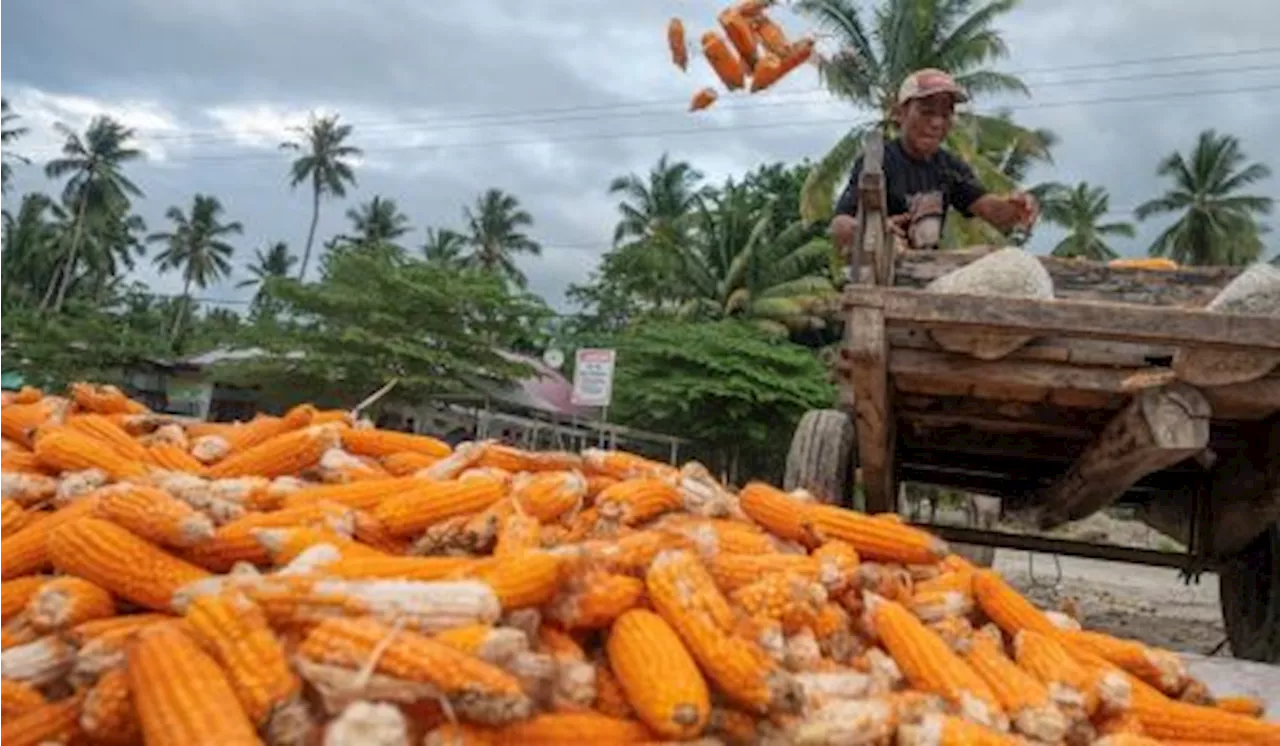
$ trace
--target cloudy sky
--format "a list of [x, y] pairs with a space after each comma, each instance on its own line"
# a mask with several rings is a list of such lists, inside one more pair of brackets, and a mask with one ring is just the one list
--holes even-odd
[[[291, 192], [279, 143], [312, 110], [337, 112], [356, 127], [353, 142], [367, 151], [358, 168], [359, 184], [344, 203], [325, 203], [318, 237], [345, 230], [344, 210], [377, 194], [393, 197], [413, 220], [415, 244], [426, 226], [458, 226], [461, 207], [488, 186], [511, 191], [531, 210], [545, 255], [522, 263], [535, 289], [560, 306], [565, 286], [586, 278], [611, 238], [617, 208], [605, 189], [614, 175], [644, 171], [664, 152], [692, 162], [711, 179], [742, 173], [761, 163], [820, 156], [862, 112], [824, 95], [810, 66], [763, 95], [726, 97], [710, 112], [695, 117], [684, 112], [689, 95], [714, 77], [697, 56], [684, 75], [668, 63], [664, 30], [668, 17], [682, 16], [692, 37], [713, 24], [718, 3], [699, 0], [465, 0], [8, 0], [0, 64], [0, 88], [32, 132], [17, 148], [38, 163], [57, 153], [56, 121], [80, 129], [94, 114], [109, 113], [135, 128], [149, 158], [129, 171], [147, 195], [137, 207], [154, 230], [168, 205], [188, 205], [194, 192], [215, 194], [245, 227], [235, 278], [205, 293], [221, 300], [246, 297], [233, 286], [256, 247], [280, 238], [300, 249], [310, 213], [306, 192]], [[978, 101], [979, 109], [1010, 104], [1023, 124], [1053, 128], [1061, 137], [1053, 166], [1034, 173], [1034, 180], [1089, 181], [1107, 186], [1119, 214], [1156, 192], [1155, 165], [1170, 150], [1190, 147], [1199, 131], [1212, 126], [1239, 136], [1249, 156], [1280, 170], [1280, 144], [1273, 129], [1280, 115], [1280, 49], [1272, 34], [1280, 25], [1280, 5], [1270, 0], [1071, 0], [1025, 0], [1001, 25], [1012, 53], [1001, 69], [1022, 73], [1034, 91], [1031, 99]], [[7, 201], [26, 190], [55, 190], [36, 167], [21, 168]], [[157, 277], [148, 265], [138, 275], [164, 293], [179, 289], [177, 276]], [[794, 36], [807, 31], [805, 21], [782, 10], [776, 15]], [[1127, 251], [1142, 251], [1160, 226], [1151, 222]], [[1051, 248], [1055, 232], [1043, 227], [1033, 241], [1037, 251]], [[1280, 199], [1280, 178], [1274, 176], [1255, 191]]]

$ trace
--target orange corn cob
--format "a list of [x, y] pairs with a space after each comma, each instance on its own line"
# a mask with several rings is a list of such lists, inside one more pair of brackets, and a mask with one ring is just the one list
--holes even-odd
[[6, 451], [0, 454], [0, 470], [4, 473], [22, 473], [45, 474], [45, 469], [33, 452], [25, 451]]
[[536, 517], [514, 512], [506, 517], [499, 528], [493, 552], [494, 557], [508, 556], [541, 547], [541, 525]]
[[[499, 724], [526, 717], [530, 714], [531, 703], [521, 690], [519, 680], [504, 671], [430, 638], [410, 631], [399, 631], [370, 619], [345, 619], [335, 618], [319, 623], [306, 637], [299, 649], [300, 654], [310, 660], [327, 664], [358, 668], [374, 660], [374, 671], [390, 676], [435, 687], [464, 719], [487, 724]], [[378, 647], [382, 651], [380, 657], [373, 653]]]
[[582, 468], [582, 458], [576, 454], [552, 451], [532, 452], [495, 443], [486, 443], [477, 463], [481, 467], [492, 467], [510, 472], [567, 471]]
[[146, 469], [143, 462], [125, 459], [112, 446], [69, 427], [63, 426], [43, 431], [35, 444], [35, 453], [42, 464], [57, 472], [80, 471], [96, 468], [117, 480], [139, 479], [145, 475]]
[[341, 438], [343, 448], [350, 453], [375, 458], [382, 458], [401, 453], [415, 453], [438, 460], [447, 456], [452, 452], [452, 448], [446, 442], [427, 436], [388, 430], [348, 428], [342, 431]]
[[974, 573], [972, 582], [975, 599], [986, 616], [996, 623], [1005, 633], [1012, 636], [1025, 629], [1046, 635], [1054, 635], [1058, 630], [1047, 617], [1001, 578], [994, 570], [981, 570]]
[[771, 53], [767, 53], [759, 57], [752, 71], [751, 82], [749, 89], [751, 93], [756, 93], [766, 89], [771, 86], [783, 77], [783, 69], [782, 60], [777, 56]]
[[1021, 746], [1022, 740], [996, 730], [956, 717], [938, 714], [930, 714], [925, 716], [918, 725], [903, 725], [899, 730], [897, 742], [900, 746]]
[[723, 38], [713, 31], [708, 31], [701, 36], [701, 45], [703, 54], [725, 87], [732, 91], [742, 88], [745, 77], [745, 73], [742, 62], [726, 43]]
[[752, 482], [743, 487], [739, 494], [741, 508], [749, 517], [777, 536], [811, 546], [819, 544], [809, 524], [808, 511], [812, 505], [769, 485], [759, 482]]
[[757, 41], [750, 24], [736, 9], [730, 8], [718, 13], [718, 20], [728, 39], [745, 67], [749, 69], [755, 66], [757, 59]]
[[253, 726], [243, 710], [229, 681], [216, 662], [176, 625], [162, 624], [148, 629], [140, 635], [128, 654], [129, 682], [145, 741], [149, 745], [189, 745], [228, 746], [260, 744]]
[[338, 434], [332, 425], [326, 425], [293, 430], [275, 436], [247, 449], [235, 452], [208, 468], [208, 475], [214, 479], [247, 476], [261, 476], [270, 478], [298, 473], [318, 463], [324, 452], [338, 443]]
[[803, 574], [783, 572], [767, 575], [755, 582], [740, 588], [730, 595], [730, 600], [750, 617], [775, 620], [781, 623], [784, 632], [791, 634], [815, 621], [822, 605], [827, 601], [827, 594], [822, 586]]
[[114, 616], [116, 612], [115, 603], [110, 593], [90, 582], [77, 577], [68, 576], [55, 578], [42, 585], [31, 600], [27, 607], [33, 627], [39, 632], [46, 633], [64, 629], [85, 622]]
[[155, 613], [136, 613], [126, 615], [92, 620], [78, 624], [64, 632], [63, 636], [78, 646], [83, 646], [91, 641], [105, 637], [128, 639], [142, 629], [155, 623], [172, 620], [171, 615]]
[[1280, 744], [1280, 725], [1210, 707], [1170, 700], [1155, 689], [1135, 678], [1130, 678], [1133, 685], [1132, 712], [1140, 721], [1146, 736], [1162, 741], [1178, 741], [1231, 744]]
[[973, 601], [971, 597], [955, 591], [923, 591], [915, 590], [906, 602], [909, 609], [925, 623], [934, 623], [949, 618], [965, 618], [973, 611]]
[[71, 744], [84, 737], [79, 725], [79, 713], [82, 697], [76, 696], [39, 706], [19, 716], [5, 719], [0, 730], [0, 741], [7, 746], [46, 746], [50, 744]]
[[350, 538], [329, 528], [309, 526], [301, 526], [292, 528], [258, 529], [252, 532], [255, 538], [269, 553], [273, 562], [278, 566], [287, 565], [308, 549], [319, 544], [327, 544], [332, 546], [338, 551], [340, 559], [387, 557], [384, 553]]
[[1079, 709], [1089, 711], [1087, 695], [1091, 688], [1089, 672], [1051, 635], [1042, 634], [1029, 629], [1024, 629], [1016, 634], [1014, 641], [1015, 659], [1018, 665], [1035, 676], [1048, 687], [1051, 695], [1060, 706], [1072, 711]]
[[75, 430], [115, 449], [122, 459], [146, 463], [149, 459], [148, 450], [119, 426], [106, 417], [98, 414], [82, 414], [68, 417], [65, 423], [68, 428]]
[[0, 537], [6, 537], [16, 533], [31, 522], [39, 514], [27, 511], [15, 500], [5, 499], [0, 501]]
[[1220, 710], [1250, 717], [1260, 718], [1266, 713], [1266, 704], [1256, 697], [1244, 695], [1217, 697], [1214, 706]]
[[325, 574], [336, 578], [355, 579], [395, 579], [425, 581], [438, 580], [456, 576], [466, 576], [484, 567], [494, 565], [494, 560], [483, 560], [471, 557], [413, 557], [391, 556], [352, 556], [345, 557], [325, 567]]
[[757, 644], [730, 634], [734, 621], [733, 613], [705, 568], [691, 552], [677, 550], [664, 552], [655, 559], [647, 573], [646, 586], [654, 607], [672, 627], [708, 676], [725, 695], [747, 708], [762, 712], [773, 710], [788, 711], [800, 706], [800, 693], [797, 685]]
[[589, 475], [600, 475], [622, 480], [644, 477], [669, 477], [675, 480], [679, 475], [679, 471], [673, 467], [628, 452], [593, 449], [585, 449], [582, 454], [583, 466]]
[[32, 508], [46, 504], [58, 494], [62, 485], [58, 479], [45, 474], [25, 472], [0, 474], [0, 482], [2, 482], [4, 499], [14, 502], [25, 508]]
[[752, 29], [764, 47], [771, 53], [780, 57], [786, 54], [791, 45], [780, 26], [763, 14], [750, 16]]
[[229, 594], [221, 596], [206, 596], [193, 600], [186, 610], [185, 617], [191, 636], [213, 655], [224, 671], [250, 721], [260, 728], [280, 708], [300, 696], [302, 683], [292, 670], [283, 647], [273, 632], [262, 609], [241, 595]]
[[151, 609], [169, 610], [174, 592], [190, 583], [208, 577], [207, 572], [165, 552], [158, 547], [111, 523], [96, 518], [83, 518], [58, 527], [49, 534], [47, 544], [50, 559], [59, 570], [89, 580], [121, 598]]
[[352, 511], [344, 506], [322, 502], [263, 513], [251, 513], [218, 528], [212, 538], [195, 545], [186, 552], [185, 557], [197, 565], [221, 572], [228, 570], [237, 562], [250, 562], [256, 564], [268, 564], [271, 558], [269, 552], [256, 537], [257, 530], [276, 528], [291, 528], [300, 526], [321, 527], [349, 534], [354, 530]]
[[815, 557], [799, 554], [735, 554], [722, 552], [709, 557], [706, 561], [706, 567], [722, 592], [729, 593], [756, 582], [769, 575], [780, 573], [789, 573], [812, 579], [818, 578], [819, 562]]
[[212, 519], [162, 490], [141, 485], [125, 484], [102, 489], [95, 515], [116, 524], [153, 543], [175, 548], [189, 547], [212, 538], [215, 534]]
[[276, 437], [310, 425], [316, 409], [307, 405], [300, 405], [288, 411], [284, 417], [276, 417], [265, 415], [259, 415], [249, 422], [240, 427], [229, 430], [223, 433], [232, 452], [243, 452]]
[[634, 577], [597, 570], [588, 570], [572, 576], [545, 611], [548, 617], [568, 630], [587, 629], [598, 629], [607, 627], [621, 614], [637, 606], [643, 597], [645, 588], [643, 581]]
[[1144, 731], [1140, 720], [1130, 711], [1095, 718], [1093, 722], [1099, 736], [1125, 735], [1142, 735]]
[[663, 550], [688, 547], [692, 543], [683, 536], [656, 531], [638, 531], [616, 539], [594, 540], [558, 547], [555, 552], [590, 568], [619, 574], [642, 575], [654, 558]]
[[79, 723], [84, 733], [93, 743], [108, 746], [129, 746], [140, 742], [142, 734], [132, 694], [127, 667], [122, 665], [113, 668], [102, 675], [85, 696], [80, 716]]
[[3, 678], [0, 682], [0, 713], [6, 721], [21, 716], [46, 704], [46, 699], [36, 687], [24, 682]]
[[599, 510], [601, 517], [625, 525], [633, 525], [650, 519], [665, 512], [677, 510], [683, 506], [682, 497], [678, 488], [668, 481], [656, 478], [641, 478], [621, 482], [605, 489], [596, 499], [596, 506]]
[[714, 89], [709, 87], [705, 87], [696, 91], [690, 101], [689, 111], [699, 111], [707, 109], [717, 101], [718, 95]]
[[38, 402], [27, 404], [11, 404], [0, 409], [0, 433], [3, 437], [30, 448], [37, 429], [48, 424], [55, 424], [62, 421], [66, 408], [65, 400], [49, 398]]
[[373, 510], [382, 502], [397, 494], [421, 485], [421, 482], [410, 477], [399, 477], [386, 479], [369, 480], [343, 484], [307, 486], [292, 492], [285, 497], [284, 502], [285, 507], [293, 507], [320, 502], [330, 502], [362, 510]]
[[110, 385], [99, 385], [88, 383], [73, 383], [70, 387], [73, 400], [81, 409], [101, 414], [113, 414], [122, 413], [135, 414], [148, 412], [147, 408], [141, 404], [128, 398], [118, 387]]
[[355, 482], [386, 479], [393, 476], [372, 459], [351, 454], [339, 448], [330, 448], [324, 452], [317, 466], [309, 473], [315, 475], [323, 482], [331, 484], [346, 484]]
[[1173, 653], [1149, 647], [1136, 641], [1126, 640], [1095, 632], [1083, 631], [1060, 631], [1058, 636], [1072, 646], [1089, 650], [1111, 663], [1125, 670], [1169, 695], [1175, 695], [1181, 692], [1188, 680], [1188, 673], [1180, 657]]
[[652, 735], [645, 726], [635, 720], [622, 720], [591, 712], [575, 713], [556, 713], [540, 714], [530, 719], [505, 726], [496, 734], [496, 743], [526, 746], [562, 746], [573, 743], [596, 744], [622, 744], [643, 743], [652, 739]]
[[590, 474], [586, 476], [586, 495], [590, 498], [594, 498], [601, 492], [608, 487], [623, 480], [614, 477], [602, 474]]
[[983, 679], [951, 650], [944, 641], [926, 627], [901, 604], [871, 595], [866, 602], [871, 622], [875, 632], [912, 687], [939, 695], [960, 709], [969, 719], [986, 724], [1000, 724], [1003, 713], [995, 694]]
[[0, 585], [0, 623], [7, 622], [25, 609], [30, 601], [44, 584], [51, 580], [44, 576], [28, 576], [3, 581]]
[[179, 446], [167, 443], [157, 443], [147, 447], [149, 462], [162, 469], [199, 475], [204, 475], [207, 470], [204, 464], [190, 455], [190, 453]]
[[825, 538], [842, 540], [852, 545], [861, 557], [875, 560], [913, 564], [926, 564], [935, 562], [949, 552], [945, 542], [933, 535], [910, 526], [877, 520], [861, 513], [829, 505], [813, 505], [805, 512], [813, 530]]
[[667, 30], [667, 41], [673, 64], [683, 70], [687, 70], [688, 54], [685, 39], [684, 26], [679, 18], [671, 18], [668, 23]]
[[487, 662], [500, 666], [515, 656], [528, 651], [531, 645], [526, 634], [519, 630], [504, 627], [496, 628], [488, 624], [477, 623], [453, 628], [434, 635], [432, 639]]
[[83, 517], [92, 515], [97, 503], [97, 497], [87, 497], [77, 500], [68, 506], [32, 522], [0, 543], [0, 576], [8, 580], [37, 572], [49, 564], [48, 536], [60, 526]]
[[14, 393], [12, 403], [17, 404], [28, 404], [40, 401], [44, 395], [41, 389], [27, 385], [23, 385], [18, 392]]
[[480, 580], [493, 588], [505, 611], [545, 604], [555, 596], [564, 566], [563, 559], [542, 551], [526, 551], [505, 556], [490, 563], [477, 564], [460, 576]]
[[409, 476], [420, 470], [428, 467], [437, 462], [438, 458], [411, 451], [404, 451], [391, 454], [381, 459], [382, 467], [393, 476]]
[[999, 703], [1012, 719], [1014, 725], [1023, 734], [1047, 743], [1057, 743], [1065, 737], [1068, 723], [1062, 714], [1053, 704], [1046, 686], [1006, 656], [999, 643], [989, 634], [976, 634], [969, 638], [962, 658], [987, 684], [995, 695]]
[[436, 522], [455, 516], [473, 513], [483, 510], [501, 498], [506, 490], [500, 481], [489, 479], [464, 480], [424, 483], [385, 499], [374, 510], [374, 514], [394, 536], [407, 536], [421, 532]]
[[587, 491], [587, 481], [580, 473], [563, 471], [549, 471], [517, 477], [512, 484], [512, 498], [522, 511], [544, 522], [556, 520], [565, 513], [581, 505]]
[[610, 666], [627, 696], [627, 700], [643, 722], [658, 735], [668, 738], [683, 739], [698, 736], [705, 726], [710, 708], [708, 688], [693, 658], [669, 624], [659, 615], [646, 610], [636, 609], [621, 615], [611, 627], [606, 646]]

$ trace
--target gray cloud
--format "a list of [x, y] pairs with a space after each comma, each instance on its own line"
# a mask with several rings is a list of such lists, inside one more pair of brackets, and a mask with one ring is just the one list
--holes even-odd
[[[730, 96], [705, 115], [689, 117], [682, 102], [714, 77], [696, 57], [684, 76], [667, 62], [663, 25], [672, 14], [684, 18], [691, 37], [713, 23], [718, 2], [608, 3], [573, 0], [472, 0], [466, 3], [327, 0], [58, 0], [10, 0], [3, 29], [4, 90], [34, 128], [58, 120], [80, 127], [95, 110], [129, 116], [153, 158], [132, 171], [148, 195], [138, 208], [154, 227], [168, 204], [189, 204], [193, 192], [215, 193], [247, 228], [238, 260], [248, 262], [254, 248], [280, 238], [300, 247], [309, 215], [306, 195], [287, 188], [286, 156], [274, 150], [286, 127], [314, 107], [337, 111], [356, 125], [355, 142], [367, 150], [356, 188], [345, 201], [325, 204], [319, 235], [345, 230], [344, 210], [379, 193], [395, 198], [414, 221], [416, 243], [427, 225], [458, 225], [462, 206], [491, 185], [517, 194], [537, 220], [535, 234], [547, 247], [543, 258], [521, 262], [535, 288], [557, 304], [566, 285], [584, 279], [611, 238], [616, 208], [605, 187], [614, 175], [644, 171], [664, 152], [692, 162], [714, 180], [771, 161], [818, 157], [863, 113], [816, 93], [817, 77], [809, 67], [744, 107]], [[1276, 92], [1064, 106], [1055, 103], [1280, 84], [1280, 54], [1043, 72], [1110, 61], [1271, 46], [1267, 30], [1280, 24], [1280, 7], [1265, 0], [1230, 3], [1080, 0], [1066, 4], [1029, 0], [1003, 24], [1012, 55], [1003, 69], [1027, 71], [1034, 98], [981, 103], [1015, 105], [1020, 122], [1054, 129], [1062, 138], [1053, 167], [1036, 169], [1034, 180], [1089, 181], [1109, 187], [1115, 208], [1129, 208], [1158, 192], [1154, 166], [1170, 150], [1190, 147], [1199, 131], [1210, 126], [1238, 135], [1251, 158], [1280, 166], [1280, 148], [1264, 127], [1277, 120]], [[1252, 66], [1271, 68], [1243, 73], [1060, 86], [1056, 81]], [[30, 154], [47, 158], [57, 147], [56, 139], [41, 133], [20, 144]], [[56, 188], [30, 167], [20, 171], [16, 190]], [[1146, 224], [1129, 251], [1140, 252], [1159, 227]], [[245, 297], [228, 282], [207, 292], [216, 297]], [[1040, 251], [1051, 247], [1055, 232], [1045, 228], [1034, 241]], [[1257, 191], [1280, 197], [1280, 181], [1273, 177]], [[782, 22], [798, 34], [805, 22], [785, 13]], [[177, 290], [176, 277], [158, 279], [161, 291]], [[150, 266], [138, 275], [156, 279]]]

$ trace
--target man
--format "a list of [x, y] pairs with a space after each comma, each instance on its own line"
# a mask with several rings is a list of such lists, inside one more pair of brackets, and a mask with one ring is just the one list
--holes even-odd
[[[933, 203], [944, 221], [947, 208], [953, 208], [966, 217], [978, 216], [1004, 234], [1019, 226], [1029, 227], [1038, 215], [1038, 206], [1032, 195], [1017, 193], [1003, 197], [987, 193], [967, 164], [941, 147], [952, 126], [956, 104], [968, 101], [968, 96], [946, 72], [934, 69], [922, 69], [910, 74], [900, 87], [894, 114], [901, 135], [885, 145], [883, 163], [889, 227], [899, 237], [907, 239], [913, 204]], [[863, 160], [860, 156], [854, 166], [850, 180], [838, 201], [830, 229], [833, 241], [844, 250], [851, 246], [857, 229], [857, 188]]]

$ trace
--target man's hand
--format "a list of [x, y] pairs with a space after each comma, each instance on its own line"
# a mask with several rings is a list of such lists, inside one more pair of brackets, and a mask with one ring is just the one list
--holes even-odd
[[1006, 233], [1017, 226], [1031, 227], [1039, 216], [1038, 202], [1032, 195], [1025, 193], [1015, 193], [1008, 196], [986, 195], [975, 201], [971, 207], [973, 213], [1002, 232]]

